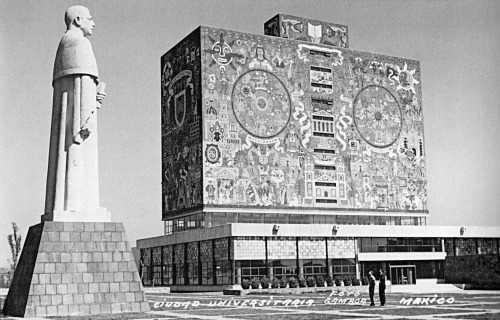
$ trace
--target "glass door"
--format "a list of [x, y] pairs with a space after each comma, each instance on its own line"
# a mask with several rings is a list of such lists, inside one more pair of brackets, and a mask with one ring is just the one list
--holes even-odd
[[406, 265], [402, 266], [392, 266], [390, 267], [391, 273], [391, 280], [392, 284], [403, 285], [416, 284], [416, 269], [415, 265]]

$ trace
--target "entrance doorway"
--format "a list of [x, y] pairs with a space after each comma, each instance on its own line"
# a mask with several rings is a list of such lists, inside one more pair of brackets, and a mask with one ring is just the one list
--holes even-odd
[[416, 284], [416, 269], [415, 265], [396, 265], [392, 266], [391, 264], [390, 268], [391, 276], [391, 283], [394, 284], [409, 284]]

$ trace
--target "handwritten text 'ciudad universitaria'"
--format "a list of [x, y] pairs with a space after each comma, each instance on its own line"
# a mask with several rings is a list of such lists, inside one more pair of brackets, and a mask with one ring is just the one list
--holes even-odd
[[[288, 307], [297, 307], [302, 306], [311, 307], [315, 305], [315, 299], [275, 299], [271, 297], [268, 299], [255, 299], [237, 300], [233, 298], [224, 300], [210, 301], [207, 303], [202, 303], [198, 301], [175, 302], [166, 300], [155, 302], [153, 306], [155, 309], [160, 308], [182, 308], [186, 309], [190, 307], [213, 307], [228, 306], [251, 307], [283, 306]], [[364, 298], [359, 298], [360, 294], [359, 292], [351, 292], [333, 291], [328, 298], [323, 301], [324, 304], [331, 305], [343, 304], [354, 305], [361, 305], [365, 304], [369, 301]]]

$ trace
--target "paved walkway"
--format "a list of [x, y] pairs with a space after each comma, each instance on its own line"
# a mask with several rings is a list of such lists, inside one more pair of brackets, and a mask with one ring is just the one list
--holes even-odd
[[[150, 301], [156, 300], [156, 304], [152, 302], [153, 312], [163, 319], [243, 320], [257, 319], [262, 320], [269, 320], [346, 319], [432, 319], [437, 320], [464, 319], [500, 319], [500, 292], [496, 291], [496, 295], [452, 294], [445, 294], [436, 296], [432, 294], [406, 294], [392, 293], [387, 295], [387, 305], [383, 307], [371, 307], [367, 304], [345, 303], [331, 304], [333, 297], [340, 298], [338, 293], [333, 296], [326, 294], [311, 294], [296, 296], [256, 296], [234, 297], [222, 296], [214, 297], [190, 296], [186, 294], [167, 295], [163, 296], [155, 295], [150, 297]], [[425, 297], [430, 299], [435, 298], [431, 303], [418, 304], [401, 302], [403, 297], [407, 300], [411, 298], [420, 302]], [[190, 306], [182, 307], [182, 302], [192, 301]], [[366, 293], [357, 297], [368, 298]], [[313, 301], [310, 305], [301, 301]], [[292, 305], [297, 300], [296, 306]]]
[[481, 294], [500, 294], [500, 290], [463, 290], [452, 284], [436, 284], [422, 283], [424, 284], [408, 285], [392, 285], [391, 290], [392, 293], [404, 293], [417, 294], [440, 293], [455, 293], [476, 295]]
[[[465, 291], [449, 285], [437, 284], [422, 286], [395, 286], [393, 292], [387, 295], [387, 303], [385, 307], [370, 307], [368, 293], [355, 293], [328, 292], [293, 295], [271, 296], [267, 295], [231, 296], [224, 296], [220, 293], [176, 293], [172, 294], [159, 289], [147, 290], [147, 296], [152, 312], [147, 314], [135, 315], [118, 314], [99, 317], [74, 317], [57, 319], [86, 320], [101, 320], [124, 319], [128, 320], [145, 319], [158, 319], [239, 320], [299, 320], [364, 319], [368, 320], [383, 319], [428, 319], [439, 320], [462, 319], [500, 319], [500, 291]], [[374, 298], [378, 303], [378, 293]], [[17, 318], [1, 318], [12, 320]]]
[[391, 293], [412, 293], [416, 294], [421, 293], [467, 293], [468, 290], [464, 290], [460, 289], [452, 284], [440, 284], [420, 283], [416, 282], [418, 283], [414, 285], [391, 285]]

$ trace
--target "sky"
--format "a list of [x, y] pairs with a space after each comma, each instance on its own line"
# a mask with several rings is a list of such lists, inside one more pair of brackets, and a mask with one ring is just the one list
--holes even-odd
[[89, 8], [96, 24], [91, 40], [101, 80], [105, 82], [107, 95], [99, 112], [99, 160], [101, 205], [111, 212], [113, 221], [123, 222], [133, 247], [137, 239], [162, 235], [161, 204], [160, 56], [200, 25], [206, 25], [263, 35], [263, 23], [278, 13], [288, 14], [347, 25], [349, 29], [349, 45], [351, 49], [415, 59], [421, 61], [425, 144], [427, 162], [429, 225], [486, 226], [500, 226], [500, 163], [500, 144], [497, 140], [500, 135], [500, 54], [500, 1], [418, 1], [385, 0], [271, 1], [264, 0], [158, 1], [56, 1], [0, 0], [0, 267], [6, 266], [11, 253], [6, 237], [11, 233], [11, 222], [17, 222], [24, 241], [29, 227], [40, 222], [44, 207], [52, 102], [52, 70], [57, 46], [65, 30], [64, 13], [69, 6], [79, 3]]

